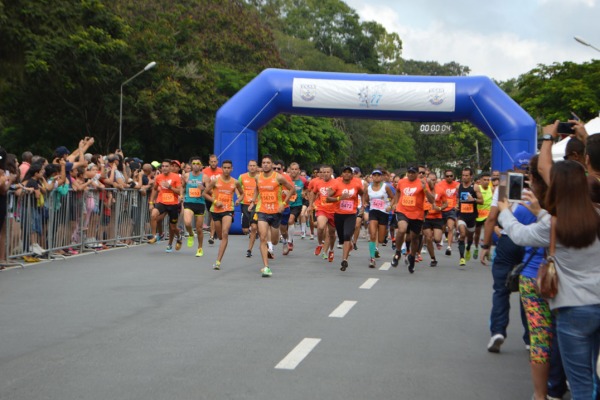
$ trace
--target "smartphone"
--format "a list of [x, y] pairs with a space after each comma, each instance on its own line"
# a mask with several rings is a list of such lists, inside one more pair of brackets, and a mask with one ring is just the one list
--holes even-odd
[[565, 122], [559, 122], [558, 124], [557, 131], [558, 133], [563, 134], [573, 134], [574, 132], [572, 128], [574, 127], [574, 124], [573, 123]]
[[507, 174], [508, 178], [507, 186], [508, 202], [517, 202], [522, 200], [522, 195], [524, 183], [524, 178], [523, 174], [519, 173], [514, 173], [510, 172]]
[[572, 117], [573, 120], [580, 121], [580, 119], [572, 110], [570, 113]]

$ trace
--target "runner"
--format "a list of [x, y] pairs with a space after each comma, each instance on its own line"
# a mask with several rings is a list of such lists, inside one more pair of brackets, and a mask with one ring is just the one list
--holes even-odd
[[256, 160], [249, 160], [247, 167], [247, 172], [239, 176], [238, 179], [244, 191], [244, 195], [241, 203], [242, 215], [242, 229], [244, 234], [249, 234], [249, 240], [248, 249], [245, 256], [248, 258], [252, 257], [252, 250], [258, 233], [257, 226], [257, 222], [254, 216], [254, 212], [249, 211], [249, 204], [253, 198], [256, 187], [257, 165]]
[[401, 248], [407, 233], [411, 236], [411, 241], [407, 260], [409, 273], [414, 273], [415, 256], [420, 250], [418, 247], [418, 236], [421, 232], [424, 216], [424, 199], [426, 195], [432, 204], [435, 200], [434, 195], [427, 190], [427, 186], [424, 178], [417, 180], [418, 167], [410, 166], [407, 170], [407, 177], [400, 180], [397, 186], [397, 190], [391, 205], [396, 210], [395, 214], [398, 222], [398, 232], [396, 238], [396, 245], [397, 249], [392, 261], [392, 266], [396, 267], [401, 256]]
[[481, 183], [479, 187], [483, 200], [483, 204], [477, 204], [478, 217], [476, 219], [476, 227], [474, 237], [475, 249], [473, 253], [473, 258], [478, 260], [479, 246], [479, 242], [482, 228], [490, 212], [493, 195], [493, 187], [490, 183], [490, 172], [485, 172], [481, 174]]
[[153, 186], [149, 203], [151, 210], [151, 230], [153, 237], [148, 241], [149, 245], [157, 242], [158, 238], [156, 233], [158, 221], [164, 219], [164, 214], [168, 214], [169, 218], [169, 240], [166, 252], [172, 252], [172, 243], [175, 237], [177, 237], [176, 250], [180, 250], [182, 242], [177, 226], [179, 214], [179, 198], [182, 194], [182, 184], [179, 175], [170, 172], [171, 164], [169, 159], [162, 161], [161, 168], [161, 174], [157, 175]]
[[343, 246], [343, 253], [340, 271], [345, 271], [348, 266], [348, 259], [350, 252], [353, 248], [351, 239], [353, 235], [356, 223], [359, 199], [363, 194], [363, 185], [361, 179], [353, 177], [353, 171], [351, 166], [342, 167], [341, 178], [336, 179], [336, 188], [330, 187], [326, 201], [335, 205], [334, 214], [334, 219], [338, 237], [339, 237]]
[[369, 249], [370, 257], [369, 268], [375, 268], [376, 264], [375, 258], [378, 255], [377, 242], [378, 237], [381, 241], [383, 237], [385, 237], [390, 214], [392, 213], [390, 199], [394, 198], [394, 194], [391, 187], [383, 182], [382, 171], [376, 168], [372, 173], [372, 183], [368, 185], [363, 197], [364, 197], [363, 204], [369, 207], [368, 220], [369, 244]]
[[[279, 242], [279, 227], [281, 220], [281, 214], [287, 205], [290, 192], [293, 190], [293, 186], [288, 180], [278, 173], [273, 170], [273, 163], [271, 155], [264, 155], [261, 163], [263, 171], [256, 178], [257, 184], [253, 199], [250, 201], [249, 210], [251, 211], [256, 207], [256, 218], [258, 222], [258, 229], [260, 240], [260, 248], [263, 264], [261, 271], [263, 277], [269, 277], [273, 275], [268, 263], [269, 258], [274, 259], [274, 253], [273, 244]], [[285, 192], [281, 189], [285, 188]]]
[[[283, 211], [280, 226], [280, 240], [282, 243], [282, 255], [288, 255], [290, 250], [289, 242], [288, 227], [291, 212], [289, 203], [297, 198], [294, 189], [290, 194], [288, 200], [288, 204]], [[281, 160], [277, 160], [273, 162], [273, 170], [281, 175], [292, 185], [294, 185], [293, 181], [289, 174], [286, 172], [285, 163]]]
[[[204, 185], [208, 186], [209, 182], [216, 179], [223, 173], [222, 169], [218, 165], [218, 157], [214, 154], [209, 155], [209, 165], [204, 168], [202, 172], [205, 180]], [[210, 233], [208, 242], [211, 247], [214, 244], [215, 232], [215, 227], [212, 218], [211, 213], [207, 212], [206, 217], [206, 222], [209, 226]], [[206, 206], [208, 212], [212, 205], [209, 201], [206, 201]]]
[[[306, 189], [306, 181], [300, 174], [300, 168], [298, 163], [292, 162], [289, 167], [289, 174], [294, 186], [294, 191], [290, 198], [290, 213], [288, 225], [288, 232], [289, 236], [288, 243], [289, 251], [293, 251], [294, 245], [295, 227], [295, 223], [299, 221], [301, 222], [301, 215], [303, 207], [303, 194]], [[303, 225], [301, 228], [304, 233], [305, 228]]]
[[430, 203], [426, 197], [425, 209], [427, 211], [423, 226], [423, 233], [427, 249], [431, 258], [430, 267], [437, 267], [437, 262], [433, 245], [434, 241], [438, 251], [442, 248], [441, 242], [443, 234], [443, 225], [442, 210], [447, 207], [447, 200], [445, 191], [443, 190], [436, 191], [437, 176], [435, 172], [429, 172], [427, 182], [429, 189], [435, 196], [435, 201]]
[[[234, 206], [237, 206], [242, 199], [244, 194], [242, 186], [238, 180], [233, 179], [230, 175], [233, 168], [231, 160], [225, 160], [222, 164], [222, 175], [208, 184], [204, 193], [205, 198], [212, 203], [210, 210], [215, 227], [215, 232], [220, 241], [218, 253], [216, 261], [212, 268], [216, 270], [221, 270], [221, 262], [228, 244], [228, 237], [230, 228], [233, 221], [234, 213]], [[238, 197], [234, 204], [234, 196], [236, 189], [238, 192]]]
[[[458, 194], [459, 202], [458, 222], [459, 236], [458, 246], [460, 257], [460, 268], [465, 267], [467, 262], [471, 257], [470, 249], [473, 242], [473, 236], [475, 229], [477, 214], [476, 204], [483, 204], [483, 198], [478, 186], [474, 187], [472, 180], [473, 173], [471, 168], [467, 167], [462, 170], [462, 182], [459, 186]], [[465, 251], [465, 237], [467, 240], [466, 254]]]
[[309, 213], [312, 209], [316, 209], [317, 229], [317, 235], [318, 243], [314, 253], [316, 256], [320, 255], [324, 248], [323, 259], [328, 259], [329, 262], [333, 262], [334, 257], [335, 237], [335, 225], [334, 218], [335, 204], [326, 201], [330, 188], [335, 190], [336, 186], [335, 179], [332, 179], [332, 168], [326, 164], [321, 167], [321, 177], [318, 179], [314, 179], [314, 183], [312, 187], [313, 196], [311, 196], [311, 202], [309, 206]]
[[183, 203], [184, 211], [183, 210], [185, 228], [188, 234], [187, 243], [187, 247], [193, 247], [194, 241], [194, 233], [192, 223], [195, 216], [195, 222], [196, 232], [198, 239], [198, 245], [195, 257], [203, 257], [203, 227], [205, 208], [205, 200], [203, 193], [205, 188], [203, 180], [201, 157], [195, 156], [188, 161], [192, 171], [184, 174], [183, 180], [185, 188], [184, 205]]
[[451, 248], [454, 238], [454, 233], [456, 225], [457, 214], [456, 213], [458, 189], [460, 183], [454, 180], [454, 173], [452, 169], [447, 169], [444, 174], [445, 179], [439, 182], [436, 187], [436, 192], [444, 191], [446, 195], [448, 204], [446, 208], [442, 212], [442, 216], [447, 234], [448, 245], [445, 252], [446, 256], [451, 256], [452, 251]]

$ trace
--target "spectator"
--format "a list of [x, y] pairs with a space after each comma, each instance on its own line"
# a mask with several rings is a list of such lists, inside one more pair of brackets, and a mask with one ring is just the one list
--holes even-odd
[[22, 160], [21, 164], [19, 168], [20, 172], [20, 180], [24, 180], [23, 179], [29, 168], [31, 166], [33, 155], [30, 151], [25, 151], [22, 155]]
[[499, 221], [513, 241], [520, 245], [540, 247], [548, 247], [550, 242], [551, 219], [556, 231], [556, 240], [555, 263], [559, 279], [558, 294], [548, 302], [556, 317], [557, 333], [564, 367], [570, 386], [573, 399], [593, 399], [594, 385], [598, 386], [598, 378], [594, 372], [600, 340], [600, 251], [600, 210], [591, 200], [584, 167], [580, 163], [573, 161], [563, 161], [554, 164], [549, 172], [550, 182], [545, 202], [548, 211], [542, 210], [533, 194], [526, 197], [532, 202], [527, 206], [537, 217], [537, 223], [525, 226], [519, 223], [511, 212], [507, 200], [498, 201], [498, 206], [501, 211]]

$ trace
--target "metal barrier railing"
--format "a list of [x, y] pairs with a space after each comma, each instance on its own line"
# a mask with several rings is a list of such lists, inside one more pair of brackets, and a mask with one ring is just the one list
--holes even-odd
[[136, 189], [109, 189], [76, 191], [57, 188], [41, 198], [36, 198], [34, 193], [11, 191], [7, 193], [6, 225], [3, 233], [5, 239], [6, 262], [0, 265], [23, 265], [20, 260], [28, 261], [41, 256], [49, 259], [120, 246], [128, 246], [145, 242], [151, 233], [149, 221], [150, 217], [147, 196]]

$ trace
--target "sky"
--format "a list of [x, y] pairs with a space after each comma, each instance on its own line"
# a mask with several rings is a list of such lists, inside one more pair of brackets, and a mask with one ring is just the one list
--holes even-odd
[[387, 32], [397, 32], [403, 43], [402, 58], [423, 61], [436, 61], [441, 64], [453, 61], [471, 69], [471, 76], [482, 75], [501, 81], [516, 78], [534, 68], [539, 64], [550, 65], [555, 62], [571, 61], [579, 64], [600, 58], [600, 52], [576, 42], [573, 36], [578, 36], [600, 49], [600, 0], [393, 0], [343, 0], [365, 21], [376, 21], [385, 27]]

